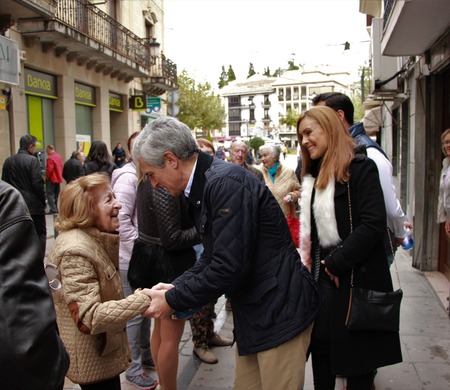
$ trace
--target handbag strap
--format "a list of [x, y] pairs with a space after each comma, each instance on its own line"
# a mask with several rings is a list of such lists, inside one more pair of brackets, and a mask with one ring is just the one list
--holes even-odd
[[[397, 265], [395, 261], [395, 254], [391, 237], [389, 233], [389, 228], [387, 225], [387, 233], [390, 245], [390, 246], [394, 259], [393, 261], [395, 266], [396, 277], [398, 282], [399, 288], [401, 288], [401, 285], [399, 277]], [[349, 208], [350, 230], [351, 233], [353, 230], [352, 216], [351, 199], [350, 188], [349, 179], [347, 182], [348, 198]], [[352, 267], [351, 282], [351, 286], [353, 289], [354, 285], [354, 270]]]

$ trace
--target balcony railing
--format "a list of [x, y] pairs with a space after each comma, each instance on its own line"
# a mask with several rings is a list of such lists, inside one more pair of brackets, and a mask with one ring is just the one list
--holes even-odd
[[105, 46], [125, 57], [146, 68], [150, 68], [150, 49], [149, 42], [139, 37], [111, 17], [107, 14], [85, 0], [59, 0], [56, 7], [55, 19], [60, 22]]
[[384, 6], [383, 25], [383, 29], [385, 29], [389, 19], [389, 17], [392, 11], [394, 4], [396, 0], [385, 0], [384, 2]]
[[177, 67], [175, 63], [174, 63], [163, 54], [161, 54], [156, 60], [155, 64], [151, 68], [150, 77], [161, 77], [165, 79], [169, 80], [174, 83], [177, 83]]

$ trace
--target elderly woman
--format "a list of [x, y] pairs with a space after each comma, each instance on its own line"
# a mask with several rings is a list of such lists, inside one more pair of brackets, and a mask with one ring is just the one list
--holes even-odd
[[295, 207], [300, 197], [300, 184], [296, 175], [295, 171], [280, 163], [281, 148], [276, 145], [262, 145], [259, 150], [262, 164], [261, 169], [265, 183], [275, 197], [281, 208], [284, 214], [288, 219], [292, 237], [296, 246], [298, 247], [298, 223], [293, 226], [291, 222], [298, 218], [295, 212]]
[[444, 223], [445, 231], [448, 236], [450, 236], [450, 128], [444, 131], [441, 136], [442, 146], [442, 150], [445, 156], [442, 165], [440, 184], [439, 195], [438, 210], [437, 223]]
[[150, 299], [140, 290], [124, 298], [118, 262], [119, 238], [117, 231], [119, 224], [118, 214], [121, 206], [116, 199], [109, 183], [109, 175], [95, 173], [82, 177], [68, 184], [61, 193], [59, 200], [59, 217], [55, 226], [60, 233], [56, 239], [47, 261], [58, 267], [61, 289], [55, 292], [54, 297], [58, 323], [62, 338], [68, 350], [71, 362], [67, 376], [74, 382], [80, 384], [81, 389], [107, 389], [116, 390], [121, 388], [119, 375], [127, 368], [130, 362], [130, 353], [125, 329], [127, 321], [143, 313], [149, 307]]

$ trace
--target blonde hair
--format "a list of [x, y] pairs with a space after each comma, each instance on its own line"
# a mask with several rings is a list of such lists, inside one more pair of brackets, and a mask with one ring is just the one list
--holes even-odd
[[95, 225], [95, 221], [97, 216], [95, 191], [100, 187], [110, 187], [110, 180], [108, 175], [104, 173], [94, 173], [87, 176], [83, 176], [69, 183], [61, 192], [58, 201], [59, 215], [54, 225], [58, 231], [65, 231], [77, 228], [87, 228]]
[[349, 173], [348, 169], [352, 160], [354, 159], [354, 147], [357, 146], [338, 115], [333, 109], [326, 106], [316, 106], [302, 113], [299, 118], [297, 124], [297, 136], [300, 144], [302, 156], [302, 176], [310, 173], [313, 163], [307, 150], [302, 143], [302, 135], [299, 130], [301, 122], [306, 118], [316, 121], [323, 130], [328, 139], [328, 147], [322, 159], [315, 186], [319, 189], [325, 189], [332, 176], [338, 183], [345, 183], [349, 178]]
[[210, 148], [213, 152], [215, 156], [216, 151], [214, 147], [212, 141], [211, 143], [208, 139], [202, 138], [198, 139], [197, 138], [197, 143], [200, 149], [205, 146], [206, 147]]
[[446, 129], [441, 135], [441, 144], [442, 150], [445, 156], [447, 156], [447, 155], [444, 144], [445, 137], [450, 133], [450, 128]]

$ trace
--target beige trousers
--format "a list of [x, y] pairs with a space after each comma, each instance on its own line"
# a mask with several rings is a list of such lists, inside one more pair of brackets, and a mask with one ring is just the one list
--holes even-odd
[[251, 355], [241, 356], [236, 351], [236, 364], [234, 390], [269, 390], [278, 389], [301, 390], [303, 387], [305, 374], [306, 354], [310, 343], [311, 333], [313, 324], [303, 332], [291, 340], [277, 347]]

